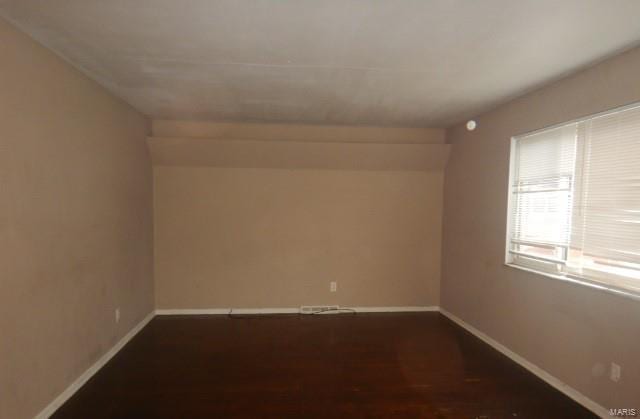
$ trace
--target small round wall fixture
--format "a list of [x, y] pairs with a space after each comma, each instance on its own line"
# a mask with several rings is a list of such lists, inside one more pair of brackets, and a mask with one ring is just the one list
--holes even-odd
[[476, 129], [477, 125], [476, 121], [474, 120], [470, 120], [466, 123], [466, 127], [468, 131], [472, 131]]

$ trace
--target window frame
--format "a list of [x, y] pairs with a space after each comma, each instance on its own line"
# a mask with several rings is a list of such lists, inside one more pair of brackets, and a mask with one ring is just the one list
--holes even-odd
[[[593, 118], [640, 107], [640, 102], [634, 102], [625, 105], [548, 126], [511, 136], [509, 146], [509, 159], [507, 193], [507, 202], [504, 265], [508, 267], [535, 274], [548, 278], [564, 281], [568, 283], [591, 288], [635, 300], [640, 302], [640, 291], [631, 290], [613, 285], [609, 283], [596, 280], [584, 275], [580, 275], [558, 269], [554, 270], [537, 267], [535, 262], [530, 265], [514, 263], [514, 254], [511, 249], [512, 242], [511, 238], [514, 221], [512, 214], [515, 199], [513, 191], [513, 184], [517, 171], [515, 157], [517, 141], [526, 137], [572, 124], [577, 124]], [[609, 277], [612, 283], [618, 279], [629, 280], [629, 277], [616, 275], [605, 271], [599, 271], [603, 279]], [[552, 264], [551, 262], [540, 261], [540, 266], [545, 263]]]

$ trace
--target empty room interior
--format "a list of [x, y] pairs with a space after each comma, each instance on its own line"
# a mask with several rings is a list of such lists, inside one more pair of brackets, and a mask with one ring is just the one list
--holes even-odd
[[47, 418], [472, 418], [598, 418], [640, 416], [640, 0], [180, 0], [0, 0], [0, 419]]

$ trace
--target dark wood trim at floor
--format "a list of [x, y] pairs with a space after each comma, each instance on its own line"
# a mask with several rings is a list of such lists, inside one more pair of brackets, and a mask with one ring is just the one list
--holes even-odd
[[592, 418], [596, 416], [438, 313], [378, 313], [311, 316], [293, 315], [239, 316], [157, 316], [100, 371], [55, 413], [54, 418], [190, 418], [537, 418]]

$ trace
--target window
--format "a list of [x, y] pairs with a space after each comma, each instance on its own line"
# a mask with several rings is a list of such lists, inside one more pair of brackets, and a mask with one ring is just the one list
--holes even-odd
[[597, 115], [578, 121], [516, 137], [512, 140], [507, 253], [507, 263], [546, 273], [598, 284], [629, 293], [640, 294], [640, 104]]

